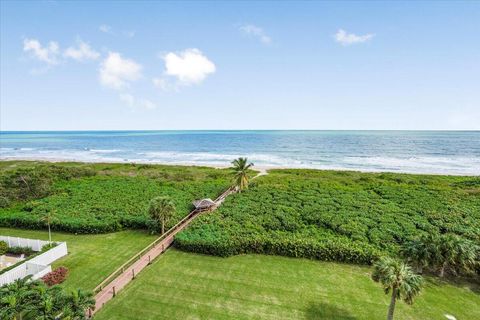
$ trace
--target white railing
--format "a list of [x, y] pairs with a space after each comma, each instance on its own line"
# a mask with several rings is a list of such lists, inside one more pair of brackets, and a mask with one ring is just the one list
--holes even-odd
[[28, 247], [35, 251], [41, 251], [42, 247], [50, 242], [36, 239], [30, 239], [17, 237], [5, 236], [0, 236], [0, 241], [3, 241], [7, 243], [9, 247]]
[[[61, 242], [56, 246], [37, 256], [31, 259], [27, 260], [23, 263], [12, 269], [0, 275], [0, 286], [10, 283], [18, 279], [23, 278], [29, 275], [33, 275], [33, 279], [38, 279], [52, 270], [50, 264], [56, 260], [68, 254], [67, 245], [65, 242]], [[25, 240], [31, 240], [32, 243], [37, 240], [29, 239], [22, 239]]]

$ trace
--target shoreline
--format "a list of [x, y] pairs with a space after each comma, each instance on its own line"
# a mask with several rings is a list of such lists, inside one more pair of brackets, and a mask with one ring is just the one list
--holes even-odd
[[[231, 166], [228, 164], [213, 164], [194, 162], [171, 162], [149, 161], [110, 161], [103, 159], [97, 161], [93, 160], [86, 161], [86, 160], [54, 158], [46, 158], [38, 157], [32, 158], [24, 157], [0, 157], [0, 162], [17, 161], [43, 162], [52, 163], [72, 163], [95, 164], [137, 164], [156, 165], [173, 166], [196, 167], [206, 167], [218, 169], [226, 169]], [[286, 170], [290, 169], [307, 170], [330, 171], [341, 171], [367, 173], [386, 173], [403, 174], [418, 175], [441, 176], [476, 177], [480, 177], [480, 174], [474, 173], [470, 174], [460, 173], [451, 173], [419, 172], [396, 170], [382, 170], [370, 169], [370, 170], [355, 168], [331, 167], [320, 168], [316, 167], [300, 166], [254, 165], [253, 168], [254, 171], [259, 171], [261, 175], [268, 174], [268, 170]]]

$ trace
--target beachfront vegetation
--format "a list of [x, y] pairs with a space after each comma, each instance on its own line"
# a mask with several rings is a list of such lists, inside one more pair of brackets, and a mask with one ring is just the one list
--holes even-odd
[[165, 233], [165, 226], [170, 220], [174, 215], [175, 211], [176, 211], [174, 203], [170, 197], [160, 196], [162, 197], [156, 197], [150, 201], [148, 212], [152, 221], [150, 229], [156, 232], [161, 231], [161, 235]]
[[199, 217], [191, 226], [176, 237], [176, 246], [184, 250], [223, 256], [245, 253], [260, 253], [370, 264], [384, 254], [397, 255], [401, 245], [422, 235], [429, 234], [438, 235], [448, 233], [456, 234], [475, 243], [480, 242], [480, 177], [464, 177], [383, 173], [369, 173], [286, 169], [269, 171], [269, 175], [260, 177], [251, 182], [249, 191], [229, 196], [218, 210], [210, 214]]
[[[52, 265], [53, 269], [63, 266], [68, 268], [69, 272], [68, 276], [61, 286], [71, 290], [79, 288], [86, 290], [92, 290], [114, 271], [126, 261], [153, 241], [157, 236], [144, 231], [123, 231], [107, 234], [83, 235], [77, 235], [60, 232], [56, 232], [54, 236], [54, 241], [63, 241], [67, 242], [68, 250], [68, 255], [56, 261]], [[0, 234], [2, 235], [44, 240], [48, 240], [48, 233], [47, 231], [0, 228]]]
[[[144, 271], [112, 300], [94, 316], [97, 320], [116, 319], [290, 319], [385, 320], [391, 296], [384, 295], [381, 285], [371, 280], [371, 267], [264, 255], [242, 255], [224, 258], [188, 253], [176, 250], [169, 250]], [[414, 304], [396, 303], [395, 320], [436, 319], [446, 319], [445, 315], [452, 315], [459, 319], [480, 319], [480, 302], [479, 287], [472, 284], [461, 283], [457, 284], [426, 276], [422, 290], [416, 298]]]
[[0, 318], [5, 320], [36, 319], [44, 319], [42, 320], [55, 319], [82, 320], [86, 318], [86, 309], [95, 307], [95, 301], [93, 297], [93, 293], [80, 290], [68, 291], [61, 287], [57, 286], [47, 287], [41, 280], [33, 280], [26, 278], [17, 280], [12, 283], [0, 287]]
[[409, 241], [402, 247], [401, 252], [404, 257], [415, 266], [420, 273], [425, 269], [431, 272], [438, 272], [440, 277], [444, 277], [445, 273], [456, 275], [460, 273], [465, 273], [472, 272], [478, 265], [477, 259], [480, 254], [480, 250], [479, 246], [475, 245], [473, 241], [451, 234], [438, 235], [428, 234], [416, 239]]
[[[0, 208], [0, 226], [36, 229], [43, 229], [51, 225], [52, 230], [61, 230], [76, 233], [100, 233], [117, 231], [125, 228], [138, 229], [147, 229], [151, 221], [148, 212], [149, 201], [158, 196], [169, 196], [175, 204], [176, 210], [173, 218], [166, 223], [167, 228], [172, 226], [192, 209], [191, 200], [201, 198], [214, 198], [221, 193], [229, 186], [231, 177], [230, 171], [211, 168], [128, 164], [87, 164], [69, 163], [55, 164], [36, 162], [15, 162], [0, 162], [0, 197], [3, 208]], [[55, 219], [46, 220], [41, 218], [55, 210]]]
[[408, 304], [413, 304], [413, 300], [420, 292], [424, 278], [414, 272], [411, 267], [398, 259], [387, 257], [381, 257], [374, 265], [374, 269], [372, 275], [372, 279], [376, 282], [380, 282], [386, 295], [391, 292], [391, 296], [387, 316], [387, 320], [393, 320], [394, 312], [397, 299], [398, 300], [402, 300]]
[[231, 168], [233, 172], [234, 175], [235, 185], [238, 189], [239, 193], [240, 192], [248, 188], [249, 182], [249, 170], [253, 165], [253, 163], [248, 163], [248, 159], [240, 157], [241, 158], [235, 159], [232, 163], [233, 167]]

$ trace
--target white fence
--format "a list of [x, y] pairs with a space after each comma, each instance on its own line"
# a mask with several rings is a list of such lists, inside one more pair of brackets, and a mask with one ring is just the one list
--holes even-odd
[[[0, 275], [0, 286], [14, 281], [17, 279], [23, 278], [29, 275], [33, 275], [33, 279], [38, 279], [52, 270], [50, 264], [56, 260], [68, 254], [67, 245], [65, 242], [61, 242], [56, 246], [41, 254], [4, 273]], [[31, 239], [22, 239], [33, 243], [37, 240]]]
[[9, 247], [29, 247], [33, 249], [31, 250], [37, 251], [41, 251], [42, 247], [50, 242], [46, 241], [34, 239], [31, 239], [15, 237], [5, 236], [0, 236], [0, 241], [3, 241], [7, 243]]

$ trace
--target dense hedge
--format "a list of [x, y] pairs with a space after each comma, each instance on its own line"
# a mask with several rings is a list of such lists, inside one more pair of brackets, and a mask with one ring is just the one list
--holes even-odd
[[[173, 199], [177, 208], [176, 215], [167, 226], [172, 226], [192, 209], [191, 200], [206, 197], [216, 198], [230, 183], [227, 170], [191, 167], [118, 164], [90, 164], [86, 170], [82, 164], [52, 164], [15, 162], [15, 169], [8, 167], [0, 167], [0, 181], [8, 181], [8, 177], [17, 177], [25, 171], [34, 172], [38, 175], [45, 176], [50, 186], [48, 194], [41, 197], [22, 197], [13, 202], [6, 208], [0, 209], [0, 226], [43, 229], [47, 226], [41, 218], [46, 212], [54, 212], [53, 230], [61, 230], [76, 233], [101, 233], [117, 231], [125, 228], [146, 229], [148, 224], [147, 208], [150, 200], [156, 196], [167, 195]], [[57, 171], [89, 172], [89, 174], [60, 176], [52, 173]], [[14, 190], [9, 193], [20, 193]], [[52, 170], [50, 166], [57, 169]]]
[[455, 233], [478, 242], [480, 241], [480, 177], [430, 176], [386, 173], [374, 174], [365, 173], [305, 170], [274, 170], [269, 175], [261, 177], [254, 181], [249, 190], [229, 197], [216, 212], [201, 217], [191, 226], [176, 237], [176, 247], [185, 250], [223, 256], [249, 252], [274, 254], [350, 262], [369, 263], [381, 253], [397, 253], [400, 244], [423, 233]]

